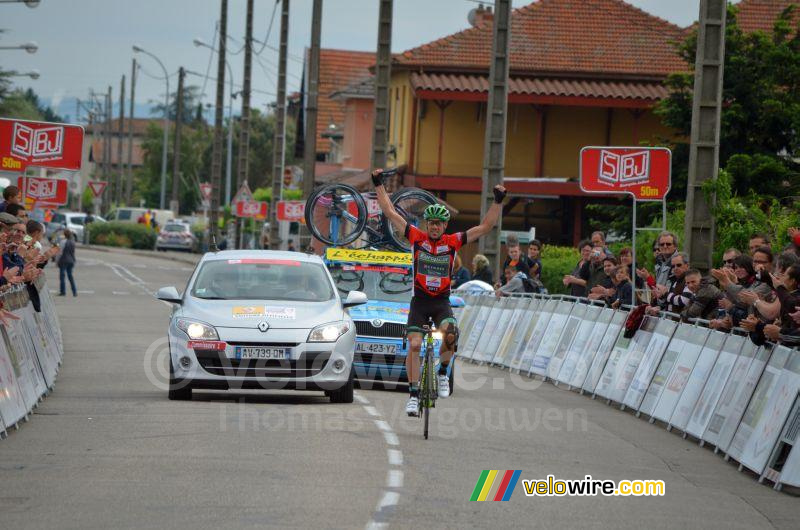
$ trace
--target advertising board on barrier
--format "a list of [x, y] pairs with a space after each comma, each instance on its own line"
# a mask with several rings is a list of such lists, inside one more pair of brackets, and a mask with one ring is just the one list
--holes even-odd
[[670, 419], [670, 425], [685, 432], [688, 422], [708, 378], [725, 341], [728, 334], [712, 330], [702, 349], [683, 390], [674, 412]]
[[722, 434], [730, 418], [734, 416], [737, 424], [744, 410], [744, 404], [739, 411], [737, 410], [738, 394], [749, 386], [751, 394], [755, 387], [755, 381], [750, 385], [747, 381], [748, 372], [756, 358], [756, 354], [759, 348], [749, 340], [745, 340], [743, 346], [730, 374], [702, 437], [703, 440], [719, 448], [721, 444]]
[[674, 365], [659, 399], [650, 417], [666, 422], [669, 422], [681, 396], [696, 362], [711, 332], [708, 328], [695, 327], [690, 329], [690, 333]]
[[480, 308], [476, 309], [477, 314], [472, 325], [463, 349], [459, 354], [462, 357], [470, 359], [472, 358], [479, 339], [485, 328], [488, 315], [491, 310], [490, 299], [487, 297], [480, 297], [478, 303]]
[[638, 410], [645, 395], [652, 381], [655, 372], [678, 325], [675, 321], [668, 319], [660, 319], [657, 323], [643, 356], [629, 385], [622, 403], [626, 406]]
[[522, 354], [519, 369], [519, 373], [530, 373], [533, 360], [541, 343], [558, 304], [557, 300], [550, 298], [544, 303], [540, 310], [538, 319], [530, 334], [529, 340], [525, 343], [525, 348]]
[[629, 387], [635, 376], [639, 366], [649, 349], [654, 336], [655, 330], [660, 320], [649, 317], [645, 317], [640, 328], [633, 337], [632, 345], [627, 354], [617, 366], [616, 376], [611, 388], [612, 390], [609, 398], [614, 402], [619, 403], [623, 403], [625, 397]]
[[567, 325], [569, 315], [575, 304], [569, 301], [559, 301], [548, 323], [547, 327], [535, 352], [529, 373], [539, 375], [545, 378], [547, 371], [547, 367], [563, 335]]
[[475, 357], [475, 359], [487, 363], [491, 363], [498, 349], [507, 329], [511, 313], [513, 312], [512, 305], [516, 305], [518, 299], [506, 297], [501, 299], [496, 305], [494, 315], [489, 318], [497, 320], [492, 328], [485, 346], [481, 352], [481, 358]]
[[666, 349], [651, 380], [650, 384], [640, 405], [638, 411], [652, 417], [654, 409], [663, 391], [676, 363], [688, 340], [693, 328], [686, 326], [678, 326], [678, 328], [673, 336]]
[[566, 371], [565, 375], [565, 379], [571, 388], [576, 388], [581, 389], [594, 360], [600, 349], [605, 337], [617, 335], [625, 317], [622, 313], [609, 308], [602, 308], [591, 329], [590, 334], [585, 347], [579, 352], [574, 362], [574, 368], [563, 367], [561, 371]]
[[733, 367], [736, 363], [746, 338], [740, 335], [731, 334], [727, 336], [711, 372], [706, 381], [703, 390], [696, 403], [686, 428], [686, 432], [697, 438], [701, 438], [706, 428]]
[[495, 298], [490, 304], [483, 331], [478, 341], [473, 354], [472, 359], [478, 362], [485, 362], [490, 355], [488, 351], [489, 344], [494, 340], [495, 329], [499, 326], [499, 316], [504, 309], [499, 303], [505, 304], [506, 299], [502, 299], [498, 302]]
[[624, 332], [623, 327], [628, 314], [617, 310], [614, 315], [605, 335], [593, 359], [588, 372], [582, 386], [582, 391], [594, 394], [612, 350], [614, 349], [619, 341], [625, 341], [625, 347], [627, 347], [630, 340], [623, 337]]
[[[582, 319], [576, 331], [573, 339], [570, 343], [561, 361], [557, 371], [551, 378], [564, 384], [568, 384], [569, 378], [574, 370], [578, 358], [586, 348], [593, 328], [601, 313], [601, 307], [594, 305], [587, 305], [584, 310]], [[551, 365], [551, 375], [555, 370], [555, 366]]]
[[27, 415], [27, 410], [24, 397], [18, 383], [16, 374], [19, 368], [9, 354], [4, 340], [0, 340], [0, 415], [3, 418], [4, 428], [10, 427], [22, 419]]
[[574, 303], [573, 309], [569, 316], [561, 338], [558, 343], [555, 351], [547, 367], [546, 375], [549, 379], [556, 380], [564, 360], [571, 345], [577, 337], [579, 327], [586, 314], [586, 310], [588, 306], [582, 303]]
[[520, 371], [522, 361], [527, 345], [530, 340], [536, 326], [542, 315], [542, 309], [545, 305], [547, 301], [534, 297], [527, 311], [533, 311], [533, 313], [522, 320], [521, 331], [514, 340], [514, 344], [510, 353], [508, 365], [509, 369], [516, 372]]
[[510, 318], [508, 318], [507, 332], [504, 334], [492, 361], [493, 364], [501, 366], [508, 366], [508, 357], [511, 346], [522, 331], [518, 324], [524, 312], [529, 306], [529, 300], [524, 298], [512, 298], [510, 304]]

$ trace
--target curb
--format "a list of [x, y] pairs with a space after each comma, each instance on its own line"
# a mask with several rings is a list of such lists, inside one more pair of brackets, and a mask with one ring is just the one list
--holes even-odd
[[77, 244], [78, 248], [111, 253], [123, 254], [175, 261], [192, 265], [196, 265], [202, 257], [198, 254], [190, 254], [168, 251], [164, 252], [141, 250], [86, 244]]

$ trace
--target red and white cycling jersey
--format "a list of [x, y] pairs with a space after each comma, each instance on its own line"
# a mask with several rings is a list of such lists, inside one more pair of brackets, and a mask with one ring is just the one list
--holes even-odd
[[430, 297], [449, 297], [452, 271], [456, 253], [466, 242], [467, 237], [466, 232], [460, 232], [453, 234], [444, 234], [437, 240], [431, 240], [426, 233], [409, 224], [406, 227], [405, 235], [412, 246], [414, 281], [414, 294]]

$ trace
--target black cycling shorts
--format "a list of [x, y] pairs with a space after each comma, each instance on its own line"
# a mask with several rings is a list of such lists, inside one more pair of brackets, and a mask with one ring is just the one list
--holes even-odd
[[455, 326], [456, 322], [450, 303], [449, 296], [441, 297], [425, 297], [415, 296], [411, 299], [407, 325], [408, 332], [422, 332], [422, 327], [428, 325], [428, 319], [432, 318], [437, 329], [442, 327], [445, 321], [452, 322]]

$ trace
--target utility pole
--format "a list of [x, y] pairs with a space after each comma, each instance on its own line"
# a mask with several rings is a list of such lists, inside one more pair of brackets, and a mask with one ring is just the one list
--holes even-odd
[[[242, 100], [242, 108], [240, 120], [240, 132], [238, 158], [237, 190], [244, 183], [248, 181], [248, 176], [250, 125], [250, 107], [251, 85], [253, 28], [253, 0], [247, 0], [246, 17], [246, 29], [244, 53], [244, 66]], [[236, 222], [235, 240], [239, 242], [241, 227], [239, 222]]]
[[218, 225], [218, 219], [220, 200], [220, 186], [222, 166], [223, 120], [224, 93], [226, 44], [227, 36], [227, 22], [228, 0], [221, 0], [221, 6], [218, 53], [218, 62], [214, 135], [212, 151], [211, 190], [209, 226], [209, 243], [217, 238], [219, 230]]
[[118, 136], [117, 141], [117, 170], [114, 185], [114, 201], [118, 207], [122, 199], [122, 188], [124, 180], [123, 146], [124, 130], [124, 114], [125, 92], [125, 85], [126, 79], [124, 74], [121, 79], [120, 89], [119, 122], [117, 132]]
[[688, 180], [684, 230], [684, 250], [689, 253], [691, 266], [707, 271], [712, 267], [712, 255], [715, 238], [715, 222], [712, 210], [716, 199], [712, 196], [711, 205], [707, 203], [702, 188], [705, 181], [717, 179], [719, 167], [719, 152], [721, 109], [723, 85], [727, 1], [723, 0], [700, 0], [700, 10], [695, 67]]
[[[311, 45], [309, 53], [308, 72], [308, 90], [306, 96], [306, 102], [305, 115], [306, 123], [304, 143], [303, 182], [303, 195], [306, 200], [313, 192], [315, 180], [316, 147], [318, 106], [320, 63], [321, 29], [322, 7], [322, 0], [313, 0], [311, 35]], [[306, 248], [311, 242], [308, 227], [304, 227], [299, 249]]]
[[270, 224], [270, 240], [269, 245], [270, 249], [278, 249], [280, 244], [277, 215], [277, 203], [281, 196], [285, 149], [285, 122], [286, 100], [287, 61], [288, 47], [289, 13], [289, 0], [281, 0], [281, 18], [277, 96], [276, 115], [274, 139], [272, 186], [272, 199], [269, 212]]
[[[496, 0], [493, 28], [492, 61], [490, 65], [486, 131], [485, 136], [483, 177], [481, 199], [481, 218], [485, 216], [493, 201], [493, 186], [503, 185], [506, 130], [507, 123], [508, 81], [510, 57], [509, 53], [512, 5], [511, 0]], [[495, 271], [499, 271], [500, 245], [500, 233], [502, 220], [501, 218], [491, 232], [479, 240], [479, 248], [493, 266]]]
[[170, 203], [170, 209], [176, 218], [179, 214], [179, 196], [181, 141], [182, 117], [184, 103], [183, 98], [185, 71], [183, 67], [179, 67], [179, 71], [176, 114], [175, 137], [173, 160], [172, 193]]
[[[391, 78], [391, 48], [393, 5], [393, 0], [380, 0], [379, 13], [379, 20], [375, 74], [375, 115], [372, 144], [372, 168], [385, 168], [387, 155], [389, 118], [390, 112], [389, 89]], [[385, 183], [390, 192], [395, 189], [397, 177], [393, 177], [392, 181]]]
[[[112, 112], [112, 87], [109, 85], [105, 100], [105, 115], [104, 138], [104, 179], [107, 183], [111, 184], [111, 153], [112, 155], [111, 138], [112, 130], [111, 126]], [[104, 206], [107, 210], [111, 197], [110, 186], [106, 185], [104, 192]]]
[[133, 122], [135, 111], [135, 91], [137, 67], [136, 58], [132, 59], [131, 84], [131, 91], [128, 130], [127, 165], [127, 172], [125, 188], [125, 204], [130, 205], [132, 198], [133, 177], [132, 166], [133, 140]]

